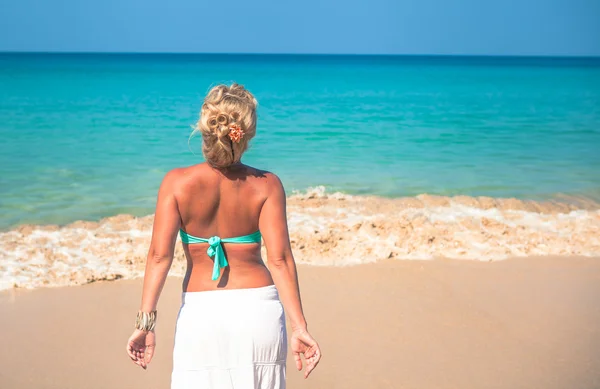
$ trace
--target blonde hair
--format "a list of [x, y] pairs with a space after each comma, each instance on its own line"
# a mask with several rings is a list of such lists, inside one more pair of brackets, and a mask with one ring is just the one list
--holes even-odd
[[[243, 153], [247, 150], [249, 141], [255, 136], [257, 119], [256, 115], [257, 101], [251, 93], [241, 85], [234, 83], [230, 87], [222, 84], [212, 88], [205, 97], [200, 114], [200, 118], [193, 133], [200, 132], [202, 136], [202, 152], [207, 162], [214, 167], [223, 168], [239, 162]], [[242, 133], [241, 139], [230, 132], [237, 129]]]

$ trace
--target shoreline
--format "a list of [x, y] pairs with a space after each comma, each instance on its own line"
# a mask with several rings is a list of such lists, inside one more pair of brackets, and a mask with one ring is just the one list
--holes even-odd
[[[341, 267], [389, 260], [428, 260], [440, 258], [482, 261], [498, 261], [513, 257], [558, 256], [600, 257], [600, 209], [584, 209], [562, 203], [534, 203], [511, 199], [473, 198], [462, 196], [452, 198], [426, 195], [414, 198], [390, 199], [362, 196], [351, 196], [338, 193], [328, 194], [318, 188], [313, 191], [288, 197], [288, 221], [292, 246], [297, 263], [307, 265]], [[142, 274], [150, 241], [153, 215], [138, 218], [130, 215], [119, 215], [96, 222], [78, 221], [62, 227], [26, 225], [0, 234], [0, 274], [0, 290], [18, 287], [32, 288], [48, 286], [77, 285], [104, 279], [136, 278]], [[184, 275], [185, 260], [182, 248], [178, 242], [171, 275]]]
[[[553, 389], [572, 387], [596, 387], [600, 380], [600, 333], [597, 324], [600, 320], [600, 258], [516, 258], [492, 263], [445, 260], [421, 261], [388, 261], [341, 268], [298, 265], [300, 286], [307, 319], [312, 333], [322, 346], [324, 358], [306, 383], [296, 371], [288, 354], [288, 387], [341, 388], [493, 388], [512, 389], [538, 387]], [[160, 318], [157, 330], [157, 354], [148, 370], [144, 371], [130, 362], [124, 350], [141, 294], [141, 280], [123, 280], [72, 287], [0, 291], [0, 362], [4, 368], [0, 374], [0, 386], [7, 389], [44, 388], [169, 387], [174, 325], [180, 302], [182, 278], [169, 276], [159, 303]], [[38, 322], [30, 319], [34, 316], [43, 318], [44, 330], [40, 331]]]
[[[495, 209], [502, 211], [521, 211], [552, 215], [577, 211], [593, 211], [600, 210], [600, 200], [590, 197], [560, 193], [541, 199], [535, 199], [512, 197], [500, 197], [461, 195], [441, 195], [425, 193], [413, 196], [384, 196], [369, 194], [350, 194], [338, 191], [330, 192], [322, 185], [310, 187], [303, 191], [293, 191], [287, 195], [287, 200], [292, 203], [318, 199], [333, 199], [354, 200], [366, 202], [374, 202], [395, 203], [400, 207], [412, 207], [421, 208], [463, 206], [482, 210]], [[0, 228], [0, 234], [17, 230], [35, 228], [52, 231], [58, 229], [90, 223], [101, 223], [109, 219], [119, 217], [131, 217], [140, 219], [155, 215], [151, 212], [142, 214], [118, 213], [90, 219], [76, 219], [63, 223], [23, 223], [11, 225]]]

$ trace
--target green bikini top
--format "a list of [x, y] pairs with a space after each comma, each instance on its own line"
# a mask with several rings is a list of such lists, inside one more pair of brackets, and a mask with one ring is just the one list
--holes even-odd
[[187, 244], [208, 243], [209, 245], [207, 253], [210, 257], [214, 257], [214, 263], [212, 277], [213, 281], [219, 278], [221, 268], [228, 266], [228, 263], [223, 250], [221, 243], [261, 243], [261, 234], [259, 230], [249, 235], [230, 238], [221, 238], [218, 236], [214, 236], [208, 239], [193, 236], [180, 229], [180, 236], [183, 243]]

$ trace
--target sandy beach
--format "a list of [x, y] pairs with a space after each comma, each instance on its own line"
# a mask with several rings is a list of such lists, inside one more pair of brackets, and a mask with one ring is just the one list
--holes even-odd
[[[305, 309], [311, 331], [321, 344], [324, 355], [321, 365], [306, 382], [288, 361], [288, 388], [600, 388], [600, 258], [556, 257], [529, 257], [495, 262], [445, 260], [425, 261], [388, 261], [349, 267], [325, 267], [299, 266], [299, 273]], [[174, 323], [179, 305], [181, 278], [169, 277], [158, 307], [159, 315], [157, 355], [146, 372], [132, 364], [125, 353], [125, 341], [130, 334], [141, 291], [141, 279], [97, 282], [88, 285], [30, 290], [11, 289], [0, 292], [0, 389], [25, 388], [169, 388]]]
[[[287, 236], [298, 270], [303, 308], [310, 334], [320, 343], [322, 361], [307, 380], [295, 367], [294, 355], [287, 352], [287, 389], [600, 389], [600, 22], [600, 0], [533, 3], [420, 1], [296, 2], [179, 2], [171, 4], [74, 0], [61, 3], [14, 1], [0, 7], [0, 344], [0, 389], [170, 389], [176, 321], [180, 311], [183, 276], [191, 265], [190, 290], [206, 289], [212, 259], [215, 284], [263, 285], [271, 279], [254, 273], [260, 255], [267, 265], [288, 256]], [[179, 323], [175, 370], [183, 373], [176, 389], [246, 384], [254, 374], [255, 386], [280, 386], [283, 362], [281, 311], [272, 286], [260, 291], [216, 294]], [[146, 371], [133, 363], [125, 349], [138, 315], [138, 328], [153, 328], [148, 314], [156, 304], [153, 288], [168, 277], [158, 303], [156, 355]], [[303, 323], [294, 293], [284, 293], [295, 323]], [[254, 305], [242, 296], [262, 293], [267, 297]], [[145, 269], [152, 275], [141, 307]], [[277, 282], [291, 282], [283, 265]], [[188, 303], [214, 295], [187, 295]], [[168, 272], [159, 264], [167, 258], [172, 261]]]
[[[539, 202], [523, 200], [460, 196], [449, 197], [426, 195], [402, 198], [384, 198], [372, 196], [355, 196], [339, 193], [327, 193], [323, 187], [288, 196], [288, 221], [292, 246], [297, 263], [305, 265], [328, 266], [344, 266], [377, 262], [388, 259], [465, 259], [485, 262], [517, 257], [546, 256], [575, 256], [600, 257], [600, 205], [587, 199], [571, 198], [562, 202], [552, 201]], [[0, 233], [0, 260], [0, 289], [82, 285], [99, 280], [132, 279], [143, 275], [154, 215], [139, 217], [124, 214], [108, 217], [97, 222], [77, 221], [64, 226], [50, 225], [22, 225]], [[182, 246], [178, 242], [170, 276], [184, 276], [186, 263]]]

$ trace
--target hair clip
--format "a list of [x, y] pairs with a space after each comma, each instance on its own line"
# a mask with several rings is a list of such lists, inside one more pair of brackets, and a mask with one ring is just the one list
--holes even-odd
[[239, 143], [245, 134], [241, 127], [239, 125], [235, 124], [231, 124], [229, 128], [230, 130], [229, 134], [228, 135], [231, 140], [236, 143]]

